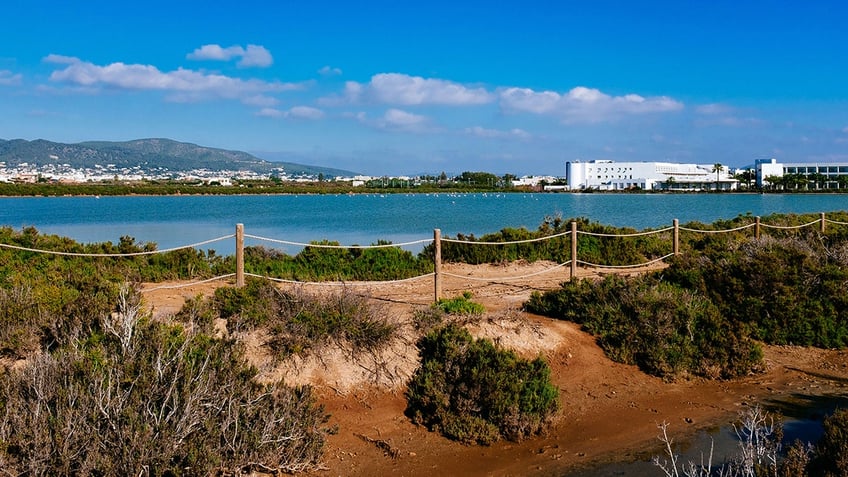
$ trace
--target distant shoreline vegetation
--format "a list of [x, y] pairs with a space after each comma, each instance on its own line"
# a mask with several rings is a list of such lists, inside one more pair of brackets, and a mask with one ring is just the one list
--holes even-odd
[[427, 182], [415, 182], [411, 180], [390, 179], [386, 180], [376, 179], [361, 185], [354, 185], [351, 181], [321, 180], [309, 182], [284, 181], [278, 179], [233, 181], [232, 186], [213, 182], [179, 180], [171, 181], [152, 180], [73, 183], [40, 182], [34, 183], [0, 183], [0, 197], [40, 197], [83, 196], [134, 196], [225, 195], [328, 194], [351, 194], [442, 193], [526, 193], [531, 192], [613, 194], [631, 193], [642, 194], [693, 194], [716, 193], [747, 194], [754, 193], [777, 194], [822, 194], [844, 193], [844, 189], [800, 190], [749, 190], [725, 191], [686, 191], [682, 192], [652, 191], [637, 189], [621, 191], [600, 191], [591, 189], [571, 190], [546, 190], [544, 182], [537, 186], [516, 186], [491, 174], [497, 181], [480, 182], [464, 180], [457, 178]]

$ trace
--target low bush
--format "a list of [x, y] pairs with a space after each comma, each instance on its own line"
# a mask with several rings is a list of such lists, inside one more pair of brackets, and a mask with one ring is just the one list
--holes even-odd
[[467, 291], [462, 293], [462, 295], [448, 299], [440, 299], [435, 305], [436, 308], [448, 314], [459, 315], [480, 315], [484, 313], [485, 309], [482, 305], [471, 300], [473, 294]]
[[762, 358], [761, 348], [747, 336], [745, 329], [726, 320], [712, 303], [701, 295], [651, 277], [627, 279], [610, 275], [601, 281], [580, 280], [563, 283], [560, 289], [544, 293], [534, 293], [524, 307], [529, 311], [579, 323], [596, 338], [600, 346], [611, 359], [628, 364], [634, 364], [647, 373], [668, 379], [672, 379], [690, 374], [712, 378], [727, 378], [747, 374], [758, 367]]
[[502, 437], [511, 440], [518, 440], [542, 432], [547, 426], [558, 407], [558, 390], [551, 384], [549, 367], [540, 357], [530, 361], [519, 358], [511, 351], [498, 348], [487, 339], [473, 339], [466, 329], [453, 324], [431, 331], [417, 343], [421, 364], [414, 374], [406, 390], [407, 413], [413, 421], [441, 433], [447, 437], [467, 443], [489, 444]]
[[49, 351], [31, 355], [24, 367], [0, 374], [0, 464], [9, 475], [211, 475], [216, 472], [240, 473], [258, 469], [275, 472], [307, 470], [317, 467], [323, 451], [327, 418], [308, 387], [291, 388], [282, 384], [264, 385], [256, 382], [257, 370], [247, 365], [240, 346], [232, 341], [214, 338], [203, 332], [152, 321], [141, 311], [139, 297], [124, 287], [114, 312], [97, 318], [90, 329], [80, 331], [78, 338]]
[[243, 288], [222, 287], [215, 290], [214, 305], [219, 317], [227, 319], [227, 326], [230, 331], [266, 329], [271, 337], [267, 344], [279, 358], [284, 358], [294, 354], [304, 355], [316, 348], [331, 343], [352, 355], [365, 352], [374, 353], [390, 343], [397, 334], [397, 327], [380, 308], [368, 303], [365, 297], [355, 295], [347, 290], [323, 295], [312, 295], [301, 291], [289, 292], [280, 290], [270, 281], [259, 279], [249, 279]]

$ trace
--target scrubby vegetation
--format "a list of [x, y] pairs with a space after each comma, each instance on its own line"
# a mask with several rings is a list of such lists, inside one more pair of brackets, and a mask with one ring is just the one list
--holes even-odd
[[213, 304], [218, 317], [226, 319], [229, 331], [249, 331], [261, 328], [267, 331], [270, 339], [267, 344], [279, 358], [284, 358], [294, 354], [304, 355], [317, 348], [330, 344], [354, 356], [364, 353], [374, 353], [386, 346], [397, 336], [397, 327], [379, 307], [368, 303], [365, 298], [344, 290], [320, 296], [299, 291], [293, 292], [280, 290], [267, 280], [251, 279], [242, 288], [224, 287], [216, 289]]
[[[609, 278], [597, 283], [584, 280], [564, 283], [560, 289], [542, 294], [534, 294], [526, 306], [530, 311], [579, 323], [594, 335], [611, 359], [638, 365], [648, 373], [669, 378], [690, 374], [709, 377], [732, 377], [755, 370], [762, 356], [755, 342], [839, 348], [848, 346], [848, 230], [834, 227], [825, 234], [814, 228], [783, 230], [754, 239], [750, 230], [724, 234], [695, 234], [683, 242], [684, 253], [671, 259], [666, 269], [637, 278]], [[769, 217], [770, 223], [791, 226], [815, 220], [814, 216]], [[741, 217], [736, 220], [701, 228], [734, 228], [748, 219]]]
[[[0, 466], [11, 475], [171, 475], [210, 475], [217, 471], [239, 473], [244, 470], [298, 471], [313, 468], [321, 461], [327, 417], [307, 387], [290, 388], [282, 384], [262, 385], [255, 380], [257, 370], [245, 364], [240, 346], [233, 341], [215, 338], [201, 330], [151, 321], [141, 310], [138, 295], [127, 286], [117, 292], [115, 309], [92, 308], [77, 316], [57, 315], [55, 321], [67, 320], [73, 324], [52, 330], [51, 340], [29, 354], [25, 365], [0, 374]], [[11, 311], [5, 316], [20, 321], [27, 318]], [[79, 294], [96, 296], [96, 290], [81, 289]]]
[[759, 346], [749, 338], [745, 329], [726, 319], [710, 301], [699, 294], [660, 280], [656, 276], [628, 279], [612, 276], [600, 281], [581, 280], [564, 283], [560, 289], [543, 294], [535, 293], [525, 306], [529, 311], [572, 321], [579, 324], [596, 337], [599, 344], [611, 359], [624, 363], [637, 365], [646, 373], [671, 379], [689, 374], [713, 378], [727, 378], [745, 374], [757, 368], [762, 356]]
[[406, 395], [408, 403], [407, 413], [414, 421], [453, 439], [468, 443], [489, 444], [501, 438], [518, 440], [544, 431], [558, 407], [558, 390], [550, 383], [550, 369], [541, 357], [530, 361], [519, 358], [511, 351], [497, 348], [490, 340], [472, 338], [468, 331], [454, 323], [430, 332], [418, 342], [421, 364], [410, 381]]
[[[456, 240], [464, 241], [469, 243], [443, 242], [441, 253], [444, 261], [470, 264], [497, 263], [521, 260], [533, 261], [548, 260], [563, 263], [571, 258], [570, 231], [572, 219], [566, 220], [558, 216], [545, 218], [535, 232], [522, 228], [505, 228], [498, 232], [477, 237], [472, 234], [458, 234]], [[578, 255], [583, 262], [611, 265], [625, 265], [639, 263], [663, 256], [669, 252], [670, 233], [621, 238], [581, 234], [578, 239]], [[576, 218], [578, 230], [590, 234], [630, 234], [638, 231], [630, 228], [619, 228], [592, 222], [585, 218]], [[512, 242], [527, 240], [536, 240], [528, 243], [481, 246], [475, 246], [473, 242]], [[432, 257], [434, 252], [432, 245], [428, 245], [421, 254]]]
[[433, 262], [421, 255], [417, 256], [398, 247], [385, 247], [392, 242], [380, 241], [376, 243], [382, 248], [324, 248], [319, 246], [339, 246], [338, 242], [323, 241], [312, 243], [320, 247], [307, 247], [295, 256], [290, 256], [276, 250], [259, 247], [249, 247], [245, 249], [245, 272], [277, 278], [282, 278], [305, 281], [342, 280], [391, 280], [407, 278], [433, 272]]

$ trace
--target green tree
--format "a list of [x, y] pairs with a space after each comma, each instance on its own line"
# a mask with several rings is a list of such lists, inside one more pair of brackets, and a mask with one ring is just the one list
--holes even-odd
[[712, 168], [712, 172], [715, 172], [716, 176], [716, 190], [719, 190], [719, 176], [724, 167], [721, 163], [715, 163]]

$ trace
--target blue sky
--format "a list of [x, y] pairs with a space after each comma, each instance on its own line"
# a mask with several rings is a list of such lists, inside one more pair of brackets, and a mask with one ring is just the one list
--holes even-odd
[[688, 162], [742, 166], [766, 156], [784, 161], [848, 162], [848, 7], [841, 2], [727, 1], [700, 2], [650, 1], [397, 2], [264, 1], [146, 2], [9, 0], [4, 3], [0, 45], [0, 139], [43, 139], [66, 142], [164, 137], [208, 146], [248, 151], [260, 157], [346, 169], [373, 175], [477, 171], [519, 174], [564, 174], [564, 161], [600, 159]]

